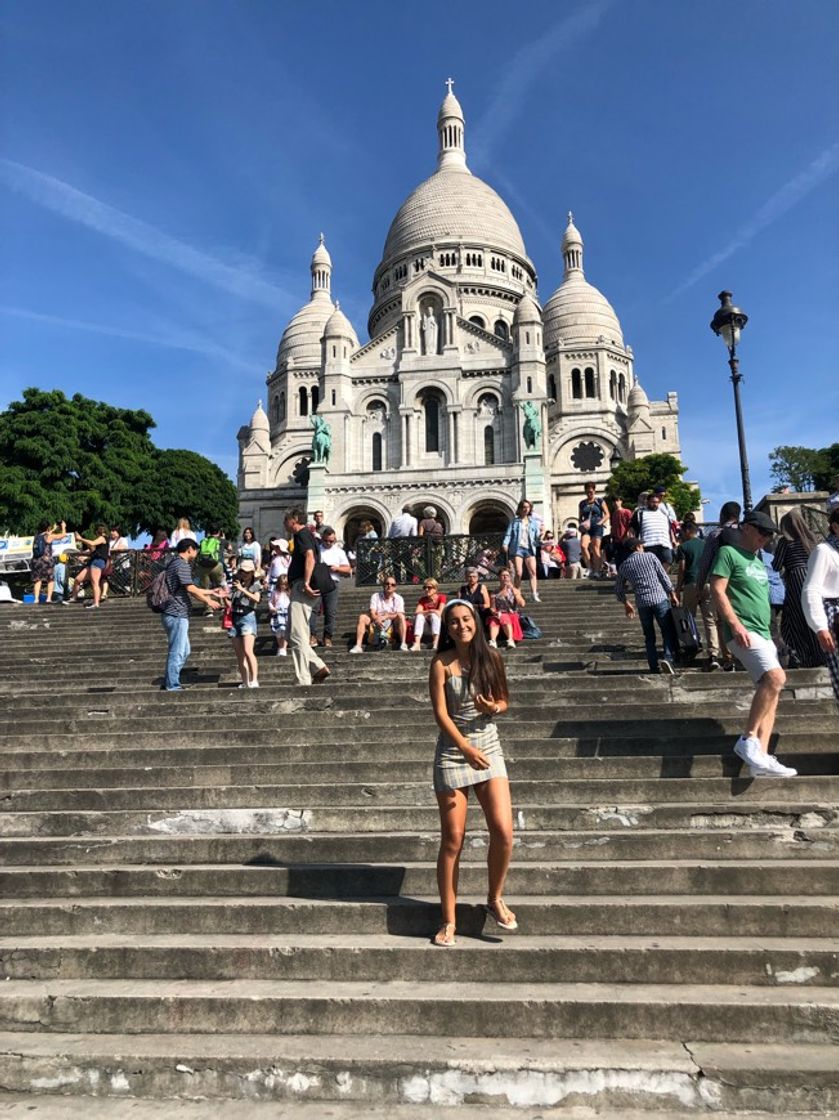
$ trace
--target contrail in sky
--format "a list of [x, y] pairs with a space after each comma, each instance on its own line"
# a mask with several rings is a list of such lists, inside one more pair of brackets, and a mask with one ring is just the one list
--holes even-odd
[[522, 46], [504, 66], [504, 74], [487, 109], [478, 123], [467, 146], [477, 163], [486, 162], [490, 149], [510, 126], [519, 114], [531, 88], [557, 53], [576, 45], [598, 27], [609, 8], [613, 6], [614, 0], [591, 0], [580, 7], [575, 13], [560, 20], [538, 38]]
[[115, 208], [59, 179], [12, 160], [0, 159], [0, 181], [39, 205], [72, 221], [94, 230], [148, 257], [171, 266], [241, 298], [265, 305], [276, 311], [279, 305], [295, 303], [293, 296], [251, 271], [230, 266], [168, 235], [159, 229]]
[[669, 303], [747, 244], [757, 235], [780, 218], [826, 180], [839, 171], [839, 141], [824, 150], [811, 164], [786, 183], [760, 207], [753, 217], [740, 228], [729, 243], [698, 266], [665, 298], [665, 303]]
[[89, 321], [61, 317], [7, 305], [0, 305], [0, 314], [57, 327], [83, 331], [145, 343], [152, 345], [198, 353], [227, 362], [232, 365], [252, 371], [255, 365], [238, 355], [201, 337], [176, 334], [155, 335]]

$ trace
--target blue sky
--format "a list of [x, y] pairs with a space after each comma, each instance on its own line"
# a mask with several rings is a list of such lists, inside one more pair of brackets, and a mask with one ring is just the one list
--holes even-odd
[[372, 279], [390, 222], [404, 197], [435, 168], [437, 109], [450, 74], [466, 114], [469, 166], [498, 190], [519, 221], [545, 302], [561, 279], [560, 240], [569, 208], [586, 239], [586, 275], [612, 301], [635, 353], [636, 370], [651, 398], [679, 391], [683, 458], [713, 504], [740, 491], [727, 354], [708, 326], [723, 287], [751, 316], [740, 347], [746, 421], [755, 496], [770, 486], [767, 452], [781, 442], [820, 446], [839, 439], [839, 299], [839, 6], [826, 0], [706, 0], [702, 4], [646, 0], [394, 4], [372, 0], [310, 4], [262, 0], [9, 0], [0, 10], [3, 130], [0, 169], [0, 408], [29, 385], [75, 391], [154, 414], [158, 445], [193, 447], [235, 474], [237, 432], [261, 395], [285, 323], [308, 297], [308, 262], [322, 229], [334, 261], [333, 291], [364, 340]]

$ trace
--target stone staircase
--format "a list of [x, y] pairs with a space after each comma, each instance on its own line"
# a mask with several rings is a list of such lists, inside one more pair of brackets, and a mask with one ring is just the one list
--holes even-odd
[[[216, 620], [193, 617], [190, 689], [174, 696], [157, 691], [166, 647], [160, 625], [141, 601], [110, 603], [99, 612], [54, 607], [2, 607], [0, 786], [0, 1114], [114, 1116], [385, 1117], [391, 1120], [619, 1115], [839, 1115], [839, 746], [836, 710], [825, 674], [793, 672], [778, 713], [779, 754], [801, 770], [797, 780], [745, 779], [731, 750], [752, 694], [746, 675], [687, 671], [674, 678], [644, 676], [640, 627], [625, 620], [609, 585], [550, 584], [532, 612], [546, 636], [506, 653], [513, 707], [500, 726], [513, 786], [516, 844], [507, 893], [521, 932], [502, 936], [484, 916], [486, 838], [474, 803], [461, 876], [457, 947], [440, 951], [427, 942], [438, 923], [434, 864], [439, 836], [430, 772], [436, 733], [427, 697], [428, 654], [331, 652], [328, 685], [296, 689], [289, 659], [274, 658], [268, 626], [261, 628], [261, 690], [238, 691], [233, 653]], [[370, 589], [344, 589], [340, 616], [347, 635]]]

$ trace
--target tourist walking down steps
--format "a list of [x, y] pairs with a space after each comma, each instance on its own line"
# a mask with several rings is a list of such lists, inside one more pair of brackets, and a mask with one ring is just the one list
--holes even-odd
[[806, 578], [802, 593], [802, 605], [807, 623], [816, 636], [825, 657], [837, 703], [839, 703], [839, 502], [831, 510], [829, 516], [829, 534], [825, 542], [819, 543], [810, 555]]
[[723, 620], [724, 639], [730, 652], [745, 667], [756, 687], [745, 730], [734, 746], [734, 753], [745, 762], [752, 777], [776, 776], [794, 777], [797, 771], [780, 763], [769, 751], [780, 694], [787, 678], [779, 662], [777, 648], [771, 638], [771, 610], [766, 569], [758, 553], [777, 530], [768, 515], [752, 510], [744, 517], [740, 528], [739, 544], [722, 544], [711, 572], [712, 597]]
[[494, 719], [508, 709], [508, 689], [503, 660], [497, 651], [489, 648], [475, 607], [463, 599], [452, 599], [444, 607], [439, 649], [430, 666], [429, 687], [432, 705], [439, 731], [434, 764], [434, 786], [440, 814], [441, 840], [437, 863], [437, 878], [441, 901], [441, 925], [432, 943], [443, 948], [455, 944], [458, 868], [465, 835], [469, 791], [472, 787], [484, 814], [489, 834], [487, 912], [503, 930], [517, 930], [516, 916], [501, 898], [512, 852], [512, 808], [506, 767]]
[[190, 653], [190, 646], [188, 634], [191, 607], [190, 595], [201, 602], [211, 611], [220, 609], [221, 603], [217, 593], [204, 590], [196, 586], [191, 567], [198, 553], [198, 543], [193, 539], [185, 538], [178, 543], [175, 557], [165, 569], [166, 586], [170, 596], [161, 612], [161, 622], [167, 636], [168, 644], [167, 662], [162, 689], [168, 692], [184, 691], [180, 682], [180, 673]]
[[781, 637], [790, 652], [790, 668], [812, 668], [824, 665], [824, 657], [818, 641], [805, 619], [802, 603], [802, 591], [807, 573], [809, 558], [817, 544], [817, 540], [808, 527], [800, 511], [792, 509], [780, 519], [781, 534], [776, 547], [773, 560], [773, 568], [782, 575], [786, 591], [781, 616]]
[[290, 622], [289, 641], [297, 684], [306, 685], [325, 681], [330, 674], [330, 670], [311, 646], [310, 621], [313, 606], [319, 601], [320, 593], [311, 586], [311, 581], [319, 555], [317, 541], [304, 522], [302, 511], [296, 508], [286, 514], [284, 524], [286, 531], [293, 539], [292, 559], [288, 574], [291, 591]]
[[[623, 605], [628, 618], [634, 617], [637, 609], [644, 636], [647, 660], [651, 672], [673, 675], [678, 645], [678, 637], [670, 609], [671, 603], [678, 605], [679, 600], [668, 574], [656, 555], [646, 551], [641, 541], [633, 536], [625, 539], [625, 546], [629, 554], [618, 570], [615, 588], [616, 597]], [[655, 628], [656, 621], [661, 632], [663, 643], [663, 657], [659, 660]], [[628, 582], [635, 594], [635, 608], [626, 600], [626, 586]]]

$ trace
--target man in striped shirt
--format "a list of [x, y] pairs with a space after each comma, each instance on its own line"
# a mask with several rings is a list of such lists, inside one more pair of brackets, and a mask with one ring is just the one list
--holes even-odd
[[648, 494], [646, 509], [637, 508], [630, 525], [643, 544], [646, 551], [655, 555], [663, 565], [669, 566], [672, 562], [675, 542], [675, 531], [674, 526], [665, 510], [661, 508], [661, 498], [658, 493]]
[[[669, 577], [658, 557], [645, 551], [642, 542], [632, 536], [623, 542], [629, 553], [628, 557], [620, 566], [615, 587], [617, 599], [624, 604], [625, 612], [628, 618], [634, 617], [637, 611], [644, 635], [647, 659], [651, 672], [673, 675], [678, 639], [670, 608], [671, 603], [677, 606], [679, 601]], [[659, 660], [655, 628], [656, 621], [661, 632], [663, 643], [663, 658]], [[626, 599], [626, 582], [630, 585], [635, 594], [635, 609]]]

